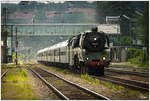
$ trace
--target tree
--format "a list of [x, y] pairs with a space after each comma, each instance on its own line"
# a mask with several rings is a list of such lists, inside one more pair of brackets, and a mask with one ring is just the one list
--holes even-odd
[[133, 43], [133, 39], [130, 37], [121, 37], [120, 41], [121, 45], [129, 45]]
[[133, 13], [135, 9], [133, 6], [133, 2], [127, 1], [99, 1], [98, 0], [96, 9], [97, 11], [97, 16], [96, 16], [98, 21], [101, 23], [105, 23], [105, 20], [106, 16], [120, 16], [124, 14], [128, 16], [132, 17], [134, 13]]
[[145, 8], [143, 14], [143, 16], [140, 16], [138, 22], [140, 24], [139, 29], [140, 33], [143, 35], [142, 40], [143, 45], [147, 47], [147, 54], [149, 51], [149, 2], [145, 2]]

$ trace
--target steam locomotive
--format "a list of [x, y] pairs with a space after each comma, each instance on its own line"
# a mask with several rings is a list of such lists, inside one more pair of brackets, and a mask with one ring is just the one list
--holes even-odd
[[87, 31], [79, 34], [79, 35], [72, 37], [68, 40], [64, 41], [49, 47], [42, 49], [37, 52], [37, 61], [43, 64], [54, 65], [56, 65], [66, 67], [78, 72], [82, 73], [86, 73], [100, 75], [104, 75], [104, 67], [108, 67], [108, 66], [110, 62], [110, 53], [109, 44], [109, 40], [105, 33], [103, 32], [99, 32], [98, 33], [97, 28], [93, 28], [91, 31]]

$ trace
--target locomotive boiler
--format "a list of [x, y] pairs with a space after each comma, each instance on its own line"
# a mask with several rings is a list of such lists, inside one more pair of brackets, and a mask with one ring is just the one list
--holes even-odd
[[37, 54], [38, 54], [37, 58], [38, 62], [50, 65], [59, 65], [64, 66], [71, 69], [81, 73], [86, 73], [100, 75], [104, 75], [104, 67], [108, 67], [110, 60], [110, 53], [109, 44], [109, 40], [105, 33], [103, 32], [99, 32], [98, 33], [97, 28], [93, 28], [91, 31], [87, 31], [79, 34], [79, 35], [73, 37], [68, 40], [43, 49], [38, 51]]

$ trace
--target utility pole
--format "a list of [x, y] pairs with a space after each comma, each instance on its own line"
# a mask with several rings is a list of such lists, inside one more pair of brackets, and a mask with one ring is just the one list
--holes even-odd
[[11, 25], [11, 63], [13, 60], [13, 25]]
[[2, 19], [3, 17], [2, 21], [3, 25], [2, 27], [2, 31], [1, 35], [2, 33], [1, 37], [3, 38], [1, 38], [3, 42], [3, 48], [1, 48], [5, 51], [4, 52], [2, 55], [3, 59], [2, 62], [7, 63], [8, 63], [8, 50], [7, 43], [8, 33], [8, 29], [6, 25], [7, 21], [7, 14], [8, 8], [3, 8], [2, 15], [3, 13]]
[[17, 33], [17, 26], [16, 28], [16, 58], [15, 63], [16, 61], [16, 67], [18, 64], [18, 59], [17, 54], [18, 50], [18, 46]]

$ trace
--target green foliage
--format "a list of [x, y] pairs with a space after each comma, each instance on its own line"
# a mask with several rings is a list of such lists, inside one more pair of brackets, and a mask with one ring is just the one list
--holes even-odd
[[64, 73], [62, 74], [69, 74], [71, 73], [67, 71], [69, 70], [64, 69], [62, 72]]
[[147, 54], [145, 53], [147, 52], [142, 51], [144, 50], [133, 48], [129, 48], [128, 51], [128, 61], [132, 63], [130, 64], [136, 64], [141, 67], [148, 67], [149, 65], [149, 59]]
[[9, 72], [3, 79], [3, 80], [7, 82], [4, 85], [2, 82], [2, 99], [17, 100], [30, 100], [39, 99], [39, 98], [35, 96], [31, 85], [29, 84], [28, 83], [29, 80], [27, 75], [27, 73], [28, 75], [27, 70], [18, 68], [16, 69], [14, 69], [10, 71]]
[[103, 81], [103, 84], [109, 89], [113, 91], [123, 91], [125, 88], [122, 86], [114, 85], [113, 83], [105, 81]]
[[62, 71], [60, 68], [52, 67], [56, 72], [58, 72]]
[[135, 9], [132, 4], [134, 2], [124, 1], [125, 2], [119, 1], [99, 1], [101, 2], [97, 2], [97, 9], [96, 7], [97, 12], [97, 16], [96, 16], [98, 21], [101, 23], [105, 23], [106, 16], [113, 16], [120, 15], [124, 14], [130, 16], [130, 17], [133, 16], [134, 13], [133, 13]]
[[132, 28], [133, 31], [136, 35], [143, 36], [138, 39], [142, 40], [142, 42], [143, 46], [147, 47], [147, 52], [149, 55], [149, 8], [148, 1], [143, 2], [145, 3], [145, 7], [143, 12], [141, 12], [141, 14], [138, 18], [134, 19], [134, 22], [138, 23], [136, 24], [138, 25]]
[[85, 74], [81, 75], [81, 78], [90, 83], [94, 83], [94, 79], [90, 76], [88, 74]]
[[57, 86], [63, 86], [63, 80], [57, 80]]
[[7, 68], [8, 67], [9, 68], [13, 68], [17, 66], [14, 64], [1, 64], [2, 69], [3, 68]]
[[[24, 54], [18, 53], [17, 57], [18, 61], [18, 65], [19, 64], [23, 63], [23, 60], [29, 56], [25, 56]], [[13, 62], [15, 62], [16, 58], [16, 53], [13, 53], [12, 58]]]
[[9, 100], [38, 100], [39, 98], [35, 96], [31, 85], [27, 84], [19, 83], [7, 84], [9, 83], [5, 84], [5, 86], [2, 86], [2, 99], [4, 100], [8, 99]]
[[95, 82], [98, 86], [100, 84], [100, 80], [99, 79], [95, 79]]
[[87, 82], [92, 83], [90, 84], [95, 84], [99, 85], [100, 84], [100, 80], [94, 78], [87, 74], [83, 74], [82, 73], [81, 78]]
[[8, 31], [8, 27], [6, 26], [2, 26], [2, 32], [5, 33], [10, 33]]
[[16, 57], [16, 53], [13, 53], [12, 58], [13, 61], [15, 61]]
[[121, 37], [120, 41], [121, 45], [129, 45], [133, 43], [133, 39], [130, 37]]
[[128, 48], [128, 59], [134, 58], [138, 56], [140, 56], [138, 55], [143, 53], [144, 52], [140, 49], [132, 48]]
[[22, 69], [18, 68], [16, 70], [11, 72], [6, 76], [5, 80], [7, 83], [7, 81], [11, 82], [15, 82], [26, 81], [28, 80], [27, 74], [27, 70]]

